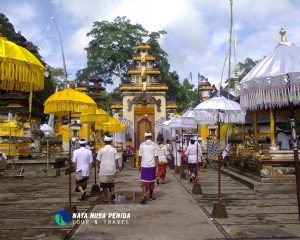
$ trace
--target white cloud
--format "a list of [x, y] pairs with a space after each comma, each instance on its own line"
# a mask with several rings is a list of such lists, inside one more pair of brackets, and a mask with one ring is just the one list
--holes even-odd
[[109, 18], [111, 20], [117, 16], [126, 16], [130, 19], [135, 23], [139, 23], [143, 26], [150, 31], [157, 31], [163, 29], [174, 22], [174, 20], [185, 14], [188, 6], [184, 0], [163, 0], [165, 1], [157, 0], [153, 0], [150, 2], [146, 1], [134, 0], [122, 0], [119, 5], [115, 10], [110, 13]]
[[119, 4], [119, 0], [84, 0], [86, 1], [78, 0], [50, 0], [52, 3], [56, 5], [58, 9], [59, 9], [64, 13], [68, 14], [73, 18], [75, 19], [83, 25], [84, 25], [85, 21], [89, 23], [97, 20], [102, 20], [102, 17], [108, 14]]
[[3, 12], [8, 18], [10, 22], [14, 25], [16, 32], [21, 32], [21, 34], [27, 38], [27, 40], [35, 42], [36, 40], [37, 42], [41, 35], [41, 30], [39, 25], [35, 22], [39, 15], [39, 12], [35, 4], [32, 4], [28, 2], [20, 1], [9, 1], [7, 5], [1, 3], [1, 4], [3, 8]]
[[91, 26], [86, 26], [78, 29], [74, 32], [70, 38], [68, 46], [68, 51], [73, 53], [72, 54], [76, 57], [81, 58], [87, 58], [85, 49], [88, 45], [91, 39], [91, 37], [86, 36], [87, 32], [88, 32], [91, 30]]
[[[106, 20], [111, 21], [118, 16], [126, 16], [134, 23], [139, 23], [149, 31], [167, 30], [167, 34], [160, 39], [161, 46], [167, 51], [172, 70], [176, 70], [182, 79], [188, 77], [192, 71], [194, 82], [198, 72], [206, 76], [214, 83], [220, 80], [225, 54], [228, 47], [230, 10], [229, 1], [193, 0], [154, 0], [150, 1], [140, 0], [49, 0], [43, 9], [37, 7], [38, 0], [17, 0], [18, 8], [14, 7], [16, 2], [0, 0], [5, 13], [18, 30], [32, 41], [40, 43], [41, 53], [47, 61], [55, 66], [62, 66], [58, 38], [53, 28], [47, 38], [47, 42], [43, 41], [44, 31], [49, 21], [48, 7], [52, 2], [53, 14], [59, 21], [65, 50], [68, 71], [74, 75], [78, 69], [85, 68], [86, 60], [86, 53], [84, 49], [88, 44], [89, 40], [85, 34], [91, 30], [92, 22]], [[291, 0], [233, 0], [234, 26], [238, 39], [238, 61], [242, 61], [247, 57], [259, 59], [273, 50], [279, 40], [278, 30], [283, 26], [287, 29], [287, 39], [300, 46], [299, 21], [300, 2]]]
[[[21, 1], [16, 2], [10, 2], [8, 8], [12, 8], [10, 9], [10, 13], [6, 16], [10, 19], [10, 21], [14, 23], [15, 26], [21, 25], [23, 23], [27, 21], [33, 20], [37, 14], [37, 10], [35, 9], [34, 5]], [[17, 4], [17, 8], [16, 6]]]

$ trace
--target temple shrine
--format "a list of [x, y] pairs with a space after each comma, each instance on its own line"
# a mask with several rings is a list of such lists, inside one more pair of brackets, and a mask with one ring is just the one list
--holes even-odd
[[155, 57], [151, 52], [151, 47], [146, 44], [141, 44], [135, 48], [134, 54], [132, 59], [132, 63], [129, 67], [128, 74], [130, 78], [130, 84], [121, 84], [120, 88], [122, 101], [120, 102], [116, 102], [111, 106], [112, 112], [114, 117], [118, 117], [120, 119], [128, 119], [132, 124], [127, 128], [129, 129], [127, 133], [128, 137], [127, 139], [131, 140], [136, 148], [144, 141], [144, 131], [150, 131], [155, 135], [155, 122], [161, 119], [169, 119], [176, 115], [175, 114], [177, 107], [176, 103], [167, 101], [166, 98], [166, 94], [168, 87], [163, 83], [158, 83], [158, 76], [160, 75], [160, 71], [155, 66]]

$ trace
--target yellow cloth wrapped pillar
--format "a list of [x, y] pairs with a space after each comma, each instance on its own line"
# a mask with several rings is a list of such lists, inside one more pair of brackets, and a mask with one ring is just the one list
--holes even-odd
[[209, 136], [209, 130], [207, 126], [203, 125], [199, 125], [199, 137], [200, 135], [203, 139], [207, 139]]
[[275, 146], [276, 145], [275, 138], [275, 113], [274, 109], [271, 109], [270, 107], [270, 132], [271, 146]]

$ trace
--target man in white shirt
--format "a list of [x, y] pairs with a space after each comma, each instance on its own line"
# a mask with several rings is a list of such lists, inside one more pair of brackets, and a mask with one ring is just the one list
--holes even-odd
[[81, 147], [73, 152], [73, 157], [72, 161], [76, 166], [76, 175], [75, 179], [76, 187], [75, 191], [81, 193], [81, 195], [80, 199], [82, 202], [85, 198], [86, 194], [85, 188], [86, 189], [90, 171], [91, 165], [93, 161], [92, 151], [86, 148], [86, 143], [85, 139], [81, 139], [79, 142], [80, 146]]
[[115, 176], [119, 174], [120, 170], [119, 164], [118, 162], [119, 156], [117, 152], [116, 148], [112, 147], [111, 145], [113, 140], [111, 137], [105, 136], [104, 138], [105, 146], [101, 149], [99, 151], [96, 159], [100, 162], [99, 171], [100, 187], [103, 187], [104, 197], [103, 201], [108, 203], [108, 190], [110, 191], [111, 195], [111, 202], [113, 203], [116, 197], [115, 194], [115, 187], [114, 182]]
[[145, 204], [147, 200], [147, 190], [149, 189], [150, 193], [150, 197], [149, 199], [150, 201], [155, 199], [153, 196], [154, 187], [154, 183], [156, 179], [156, 168], [158, 164], [158, 158], [156, 145], [152, 140], [152, 135], [150, 131], [145, 132], [145, 142], [141, 143], [139, 150], [139, 168], [141, 171], [141, 179], [143, 195], [143, 200], [142, 198], [141, 204]]

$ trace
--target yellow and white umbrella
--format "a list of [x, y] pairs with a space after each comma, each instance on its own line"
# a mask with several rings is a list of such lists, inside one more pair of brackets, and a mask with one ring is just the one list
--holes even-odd
[[[96, 113], [96, 103], [90, 97], [83, 93], [77, 91], [73, 89], [68, 88], [53, 94], [46, 100], [44, 104], [45, 108], [44, 109], [44, 113], [49, 114], [68, 114], [69, 118], [69, 127], [71, 124], [71, 113], [77, 112], [86, 113]], [[70, 138], [69, 140], [69, 168], [70, 172], [69, 177], [69, 204], [71, 207], [71, 149]]]

